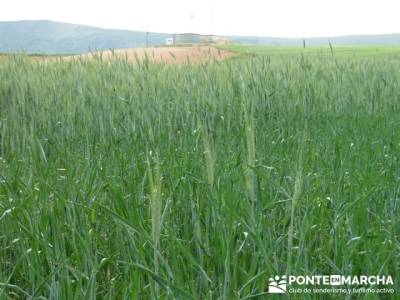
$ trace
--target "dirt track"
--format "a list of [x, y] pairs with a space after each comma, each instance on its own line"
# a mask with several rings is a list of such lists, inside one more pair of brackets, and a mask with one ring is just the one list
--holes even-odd
[[180, 64], [187, 63], [188, 61], [192, 63], [198, 63], [212, 61], [210, 62], [219, 61], [236, 56], [238, 54], [231, 52], [217, 49], [213, 47], [205, 46], [194, 46], [190, 47], [166, 47], [122, 49], [105, 51], [65, 57], [62, 59], [69, 60], [84, 58], [102, 57], [102, 59], [107, 60], [122, 58], [123, 59], [127, 58], [129, 61], [134, 62], [138, 60], [142, 61], [147, 56], [151, 61], [160, 62], [171, 64], [175, 63]]

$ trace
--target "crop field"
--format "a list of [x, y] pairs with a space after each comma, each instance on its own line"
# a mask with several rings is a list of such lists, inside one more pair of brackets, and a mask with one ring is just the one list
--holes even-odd
[[[392, 52], [381, 55], [303, 55], [296, 53], [285, 55], [247, 46], [246, 51], [258, 54], [212, 63], [174, 65], [153, 63], [148, 60], [133, 65], [123, 58], [106, 64], [99, 59], [92, 60], [32, 62], [19, 55], [0, 61], [0, 299], [289, 299], [288, 295], [267, 295], [269, 277], [276, 275], [306, 275], [329, 274], [356, 275], [391, 275], [394, 279], [394, 290], [399, 292], [400, 259], [400, 56]], [[400, 299], [395, 294], [303, 295], [292, 299]], [[244, 50], [231, 45], [229, 50]]]
[[393, 58], [399, 59], [400, 55], [400, 46], [355, 46], [338, 46], [332, 45], [332, 49], [330, 46], [312, 46], [304, 48], [293, 46], [273, 46], [255, 45], [233, 44], [228, 44], [219, 46], [220, 49], [228, 50], [251, 55], [276, 56], [286, 57], [291, 57], [294, 55], [300, 55], [321, 57], [332, 56], [339, 58], [368, 58], [380, 56], [380, 57]]
[[147, 59], [152, 62], [171, 64], [182, 64], [193, 63], [191, 64], [199, 63], [220, 61], [240, 55], [240, 53], [228, 51], [207, 46], [181, 46], [177, 47], [163, 47], [143, 48], [121, 49], [90, 53], [81, 55], [67, 56], [62, 57], [63, 60], [97, 59], [100, 59], [104, 61], [121, 60], [122, 59], [132, 63], [141, 62]]

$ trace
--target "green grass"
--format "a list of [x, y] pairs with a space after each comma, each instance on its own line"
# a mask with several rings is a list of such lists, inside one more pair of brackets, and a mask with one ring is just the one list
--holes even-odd
[[[395, 281], [394, 289], [398, 291], [399, 266], [400, 94], [400, 61], [397, 56], [362, 58], [301, 57], [294, 55], [286, 58], [257, 56], [204, 65], [163, 66], [146, 62], [133, 66], [122, 60], [107, 64], [97, 61], [30, 63], [19, 57], [2, 62], [0, 68], [0, 299], [50, 298], [55, 299], [238, 299], [264, 294], [270, 276], [288, 273], [295, 275], [331, 274], [356, 275], [392, 275]], [[307, 299], [344, 299], [337, 295], [309, 295]], [[367, 299], [396, 299], [396, 295], [371, 295]], [[363, 299], [365, 295], [359, 294], [350, 299]]]
[[274, 46], [256, 45], [234, 44], [217, 46], [222, 49], [248, 54], [268, 56], [274, 56], [272, 57], [280, 56], [285, 57], [297, 55], [316, 56], [318, 57], [323, 56], [332, 56], [332, 50], [334, 56], [337, 57], [357, 58], [362, 57], [362, 58], [378, 56], [390, 56], [398, 58], [400, 57], [400, 46], [337, 46], [333, 45], [332, 49], [328, 46], [312, 46], [304, 48], [293, 46]]

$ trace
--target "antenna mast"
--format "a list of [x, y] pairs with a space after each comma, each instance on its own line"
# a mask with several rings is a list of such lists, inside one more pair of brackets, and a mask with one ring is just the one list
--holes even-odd
[[191, 15], [190, 13], [191, 23], [191, 33], [194, 33], [194, 19], [195, 15], [192, 13]]
[[213, 13], [212, 0], [210, 0], [209, 3], [209, 8], [210, 18], [209, 23], [210, 21], [209, 28], [209, 34], [212, 35], [213, 33], [212, 26], [213, 28]]

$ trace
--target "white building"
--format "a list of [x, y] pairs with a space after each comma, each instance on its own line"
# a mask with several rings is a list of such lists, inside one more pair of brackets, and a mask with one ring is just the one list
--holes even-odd
[[174, 43], [174, 39], [172, 38], [166, 38], [165, 40], [165, 44], [168, 45], [173, 45]]

